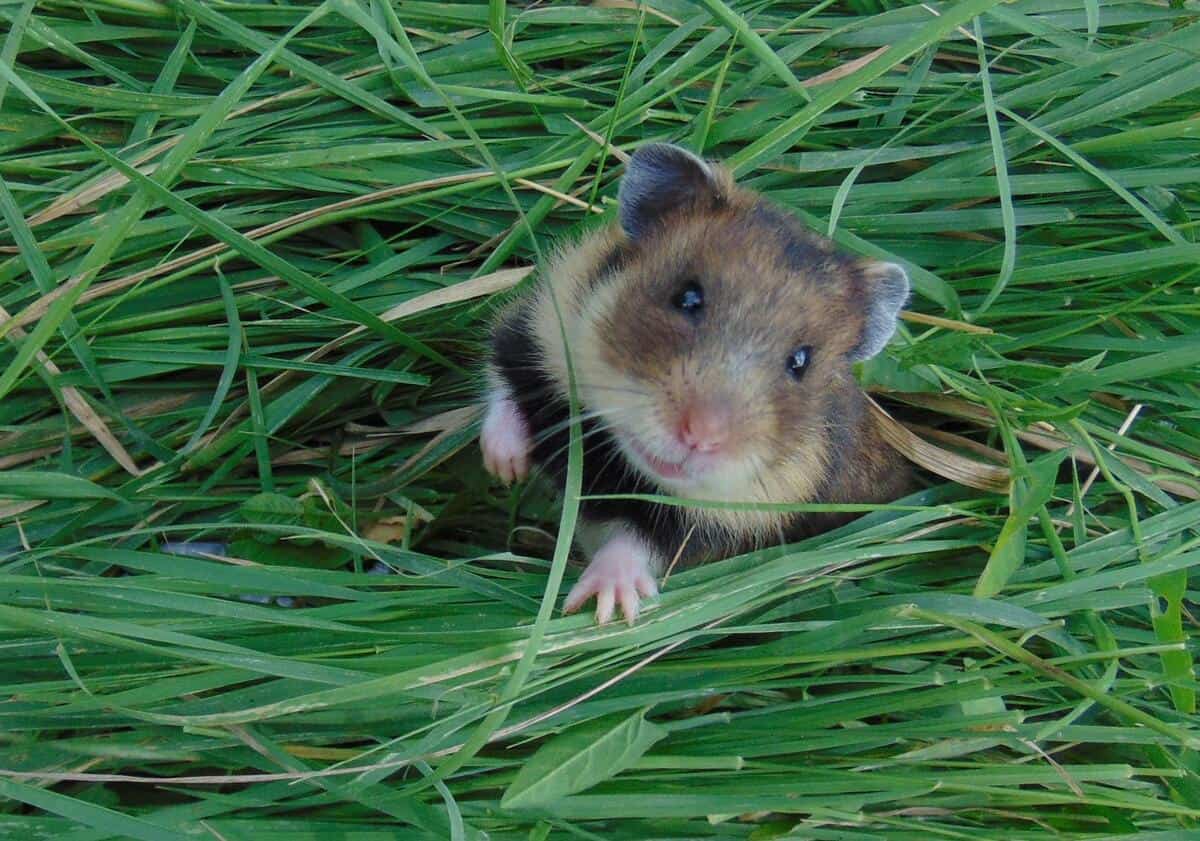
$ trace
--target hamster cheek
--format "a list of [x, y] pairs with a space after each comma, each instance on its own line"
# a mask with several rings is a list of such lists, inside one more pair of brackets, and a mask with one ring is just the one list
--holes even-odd
[[528, 425], [515, 401], [502, 389], [496, 389], [490, 394], [486, 413], [481, 431], [480, 440], [485, 470], [506, 484], [524, 479], [529, 471], [532, 445]]
[[574, 612], [594, 596], [596, 600], [596, 619], [598, 624], [605, 624], [613, 618], [614, 608], [618, 603], [628, 624], [632, 625], [639, 613], [641, 597], [654, 597], [658, 591], [652, 570], [654, 558], [651, 548], [641, 539], [627, 529], [620, 528], [595, 552], [582, 576], [568, 594], [563, 608], [566, 613]]

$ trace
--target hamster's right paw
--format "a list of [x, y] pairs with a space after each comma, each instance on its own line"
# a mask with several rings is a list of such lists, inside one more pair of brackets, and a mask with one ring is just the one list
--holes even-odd
[[530, 453], [532, 445], [527, 424], [514, 400], [504, 395], [493, 395], [489, 403], [481, 431], [480, 440], [485, 469], [492, 475], [507, 484], [524, 479], [528, 474], [530, 466]]
[[619, 605], [627, 623], [632, 626], [639, 614], [641, 597], [654, 597], [659, 593], [651, 569], [650, 554], [644, 543], [629, 533], [619, 531], [597, 551], [578, 581], [568, 594], [564, 606], [564, 613], [573, 613], [594, 596], [596, 600], [596, 622], [602, 625], [612, 620], [615, 606]]

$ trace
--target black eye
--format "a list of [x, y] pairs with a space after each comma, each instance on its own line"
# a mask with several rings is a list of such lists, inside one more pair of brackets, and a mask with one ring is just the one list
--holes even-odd
[[672, 304], [677, 308], [690, 315], [698, 315], [704, 304], [704, 296], [702, 287], [696, 281], [689, 281], [672, 297]]
[[798, 380], [802, 378], [811, 360], [812, 354], [812, 347], [808, 345], [803, 345], [796, 348], [787, 356], [786, 365], [788, 372], [794, 379]]

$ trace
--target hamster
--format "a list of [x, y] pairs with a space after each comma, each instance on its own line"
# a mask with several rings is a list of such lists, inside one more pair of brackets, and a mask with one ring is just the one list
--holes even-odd
[[[544, 268], [538, 285], [503, 311], [492, 334], [481, 445], [485, 469], [506, 483], [524, 479], [535, 466], [564, 483], [569, 439], [568, 347], [581, 409], [584, 494], [663, 494], [695, 500], [752, 503], [867, 503], [892, 501], [910, 489], [911, 473], [906, 461], [883, 440], [850, 366], [878, 354], [892, 336], [910, 284], [902, 266], [845, 255], [758, 194], [734, 184], [729, 173], [677, 146], [651, 143], [633, 153], [619, 186], [617, 223], [559, 251]], [[638, 616], [641, 599], [657, 595], [656, 579], [671, 563], [697, 564], [827, 530], [855, 516], [666, 505], [634, 500], [584, 500], [576, 540], [589, 563], [564, 603], [568, 613], [595, 597], [597, 622], [609, 622], [617, 605], [630, 624]]]

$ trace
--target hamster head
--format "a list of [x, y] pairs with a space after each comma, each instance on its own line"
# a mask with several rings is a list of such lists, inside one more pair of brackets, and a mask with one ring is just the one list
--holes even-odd
[[734, 185], [728, 173], [675, 146], [656, 144], [640, 148], [630, 160], [619, 190], [619, 226], [560, 258], [559, 270], [575, 278], [569, 302], [560, 300], [563, 330], [545, 330], [565, 337], [584, 409], [602, 420], [631, 466], [669, 493], [700, 499], [779, 501], [806, 499], [848, 444], [842, 413], [848, 390], [857, 389], [850, 365], [879, 353], [892, 335], [910, 286], [903, 268], [843, 254], [757, 194]]

